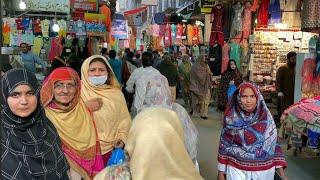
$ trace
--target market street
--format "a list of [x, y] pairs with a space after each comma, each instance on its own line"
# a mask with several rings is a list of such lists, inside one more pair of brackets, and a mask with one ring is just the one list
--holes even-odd
[[[202, 119], [197, 116], [192, 116], [192, 118], [197, 127], [199, 131], [199, 140], [198, 159], [200, 166], [200, 171], [202, 176], [207, 180], [211, 180], [216, 179], [217, 175], [217, 157], [218, 147], [220, 132], [222, 126], [222, 122], [223, 114], [215, 111], [211, 106], [209, 115], [209, 119], [205, 120]], [[313, 180], [319, 179], [320, 175], [319, 167], [320, 161], [320, 157], [316, 157], [315, 153], [314, 153], [309, 149], [305, 148], [302, 150], [302, 154], [298, 154], [298, 157], [293, 157], [292, 150], [286, 152], [286, 148], [287, 147], [283, 146], [283, 151], [285, 152], [288, 165], [288, 167], [286, 170], [286, 174], [289, 180]]]

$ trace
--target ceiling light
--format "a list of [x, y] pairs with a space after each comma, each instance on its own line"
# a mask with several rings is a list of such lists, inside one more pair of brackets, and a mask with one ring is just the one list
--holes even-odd
[[22, 10], [25, 10], [27, 7], [25, 2], [21, 0], [19, 4], [19, 8]]
[[60, 30], [60, 29], [59, 25], [55, 23], [52, 27], [52, 30], [55, 32], [59, 32]]

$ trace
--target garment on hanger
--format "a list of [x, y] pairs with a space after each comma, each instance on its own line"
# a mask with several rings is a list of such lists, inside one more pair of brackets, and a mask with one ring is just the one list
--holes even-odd
[[320, 29], [320, 1], [318, 0], [310, 0], [306, 1], [307, 0], [303, 1], [303, 9], [301, 14], [302, 20], [301, 18], [302, 24], [302, 28], [301, 26], [302, 31], [314, 32], [319, 33]]
[[37, 19], [32, 21], [33, 33], [34, 31], [35, 36], [40, 35], [42, 35], [41, 25], [41, 21], [38, 17]]
[[232, 4], [225, 4], [224, 7], [224, 30], [223, 30], [225, 38], [226, 37], [230, 37], [231, 26], [232, 20], [232, 13], [233, 11]]
[[159, 37], [160, 33], [160, 26], [157, 24], [153, 24], [152, 27], [152, 33], [154, 37]]
[[176, 44], [176, 38], [177, 32], [177, 28], [175, 24], [171, 24], [171, 32], [172, 40], [172, 44]]
[[21, 22], [22, 27], [23, 25], [23, 30], [33, 29], [31, 28], [32, 22], [32, 20], [28, 18], [23, 18]]
[[244, 6], [239, 2], [233, 6], [233, 13], [234, 15], [232, 21], [230, 33], [230, 38], [232, 38], [237, 35], [241, 30], [242, 32], [242, 17]]
[[32, 30], [30, 28], [29, 30], [25, 30], [25, 31], [22, 35], [22, 42], [27, 43], [29, 45], [33, 45], [34, 43], [34, 35]]
[[199, 38], [199, 42], [200, 44], [204, 44], [203, 31], [201, 26], [199, 26], [198, 29], [199, 33], [198, 31]]
[[230, 59], [234, 59], [236, 61], [238, 69], [240, 69], [240, 60], [241, 52], [241, 48], [239, 44], [234, 42], [230, 42], [229, 44], [230, 48], [230, 52], [229, 57]]
[[59, 26], [60, 30], [59, 29], [58, 35], [61, 37], [66, 37], [67, 28], [67, 24], [65, 20], [61, 19], [62, 20], [58, 20], [57, 22]]
[[212, 46], [216, 43], [220, 44], [218, 45], [223, 45], [224, 38], [223, 29], [223, 19], [224, 9], [221, 5], [217, 5], [212, 8], [211, 15], [211, 19], [212, 23], [210, 39], [209, 44]]
[[298, 1], [301, 1], [299, 0], [289, 0], [291, 1], [285, 0], [280, 0], [282, 1], [281, 4], [283, 4], [282, 13], [282, 23], [288, 24], [286, 25], [289, 27], [293, 27], [297, 28], [301, 27], [301, 14], [298, 10], [297, 12], [298, 6]]
[[41, 36], [38, 36], [34, 38], [34, 44], [32, 48], [32, 52], [38, 56], [39, 56], [41, 48], [42, 48], [43, 40]]
[[244, 12], [243, 21], [242, 26], [243, 24], [242, 34], [243, 32], [243, 39], [247, 40], [249, 37], [251, 33], [252, 19], [252, 12], [255, 12], [259, 6], [258, 1], [259, 0], [254, 0], [252, 6], [251, 3], [248, 1], [246, 2]]
[[190, 24], [188, 24], [187, 27], [187, 37], [188, 45], [192, 46], [193, 44], [193, 26]]
[[170, 47], [172, 44], [172, 37], [171, 28], [170, 24], [167, 24], [166, 27], [164, 39], [164, 43], [165, 47]]
[[221, 70], [221, 74], [228, 68], [229, 56], [230, 48], [229, 44], [225, 42], [223, 46], [222, 47], [222, 57]]
[[178, 24], [177, 27], [177, 32], [176, 41], [176, 45], [182, 45], [182, 41], [183, 31], [183, 26], [180, 24]]
[[280, 4], [280, 0], [272, 0], [270, 1], [269, 10], [270, 17], [269, 22], [269, 24], [281, 23], [281, 13]]
[[41, 28], [43, 37], [49, 37], [49, 35], [50, 21], [46, 19], [44, 20], [42, 20], [41, 23]]
[[197, 25], [194, 25], [193, 27], [192, 42], [194, 45], [199, 45], [199, 30]]
[[267, 27], [268, 25], [268, 16], [270, 0], [261, 0], [260, 6], [258, 12], [257, 23], [257, 27]]
[[204, 29], [205, 27], [204, 34], [204, 44], [208, 45], [209, 43], [211, 31], [211, 25], [212, 27], [211, 20], [211, 16], [210, 14], [206, 14], [205, 17], [205, 25]]
[[61, 44], [61, 38], [59, 37], [53, 37], [55, 38], [51, 38], [51, 47], [49, 53], [49, 57], [48, 57], [51, 62], [53, 61], [55, 56], [60, 56], [63, 50], [63, 46]]
[[10, 31], [11, 31], [9, 19], [7, 18], [3, 18], [3, 25], [2, 29], [3, 27], [2, 31], [3, 39], [3, 44], [8, 45], [10, 44]]
[[215, 46], [210, 46], [209, 51], [209, 57], [210, 59], [208, 63], [210, 69], [213, 74], [213, 76], [217, 76], [221, 75], [221, 69], [222, 53], [222, 47], [218, 44], [213, 45]]

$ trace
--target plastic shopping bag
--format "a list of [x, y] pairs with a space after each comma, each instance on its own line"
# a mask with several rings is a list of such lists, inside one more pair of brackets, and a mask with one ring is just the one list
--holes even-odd
[[110, 159], [108, 161], [107, 166], [111, 166], [121, 164], [125, 162], [125, 153], [123, 149], [121, 148], [115, 148], [112, 152]]
[[236, 91], [237, 87], [233, 84], [229, 86], [227, 93], [228, 99], [230, 99], [235, 91]]

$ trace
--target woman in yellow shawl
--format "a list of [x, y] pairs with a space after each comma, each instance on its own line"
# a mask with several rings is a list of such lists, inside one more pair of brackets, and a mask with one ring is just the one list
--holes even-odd
[[105, 164], [107, 162], [111, 154], [111, 152], [115, 146], [120, 147], [124, 147], [127, 137], [129, 129], [131, 125], [131, 119], [126, 103], [125, 99], [121, 91], [121, 88], [113, 72], [111, 67], [106, 58], [100, 55], [95, 55], [86, 59], [83, 64], [81, 70], [82, 82], [81, 97], [85, 102], [94, 98], [101, 98], [102, 102], [102, 107], [98, 110], [93, 112], [93, 116], [96, 124], [98, 135], [101, 147], [101, 152], [104, 157]]
[[116, 166], [109, 166], [99, 173], [95, 178], [95, 180], [117, 179], [150, 180], [200, 180], [204, 179], [200, 175], [187, 152], [184, 143], [184, 137], [183, 126], [176, 113], [170, 110], [162, 108], [147, 108], [138, 114], [133, 121], [133, 124], [129, 132], [128, 138], [125, 150], [127, 151], [130, 168], [128, 168], [128, 163], [124, 163]]
[[91, 115], [85, 104], [80, 98], [80, 94], [81, 82], [79, 77], [75, 71], [70, 68], [64, 67], [60, 67], [51, 72], [45, 81], [41, 90], [41, 101], [45, 109], [46, 115], [56, 128], [62, 143], [62, 148], [65, 155], [71, 168], [70, 175], [72, 179], [77, 179], [81, 178], [88, 179], [92, 179], [94, 175], [104, 168], [103, 160], [100, 154], [100, 150], [97, 137], [94, 123]]

